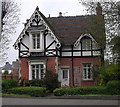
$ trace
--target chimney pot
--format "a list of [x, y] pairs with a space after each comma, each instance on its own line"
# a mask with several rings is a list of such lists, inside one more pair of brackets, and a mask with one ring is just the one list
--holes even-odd
[[59, 17], [62, 17], [62, 12], [59, 12]]

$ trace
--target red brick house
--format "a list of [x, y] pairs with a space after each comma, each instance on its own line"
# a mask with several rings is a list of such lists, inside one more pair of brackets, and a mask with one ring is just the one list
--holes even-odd
[[44, 78], [45, 74], [46, 71], [53, 72], [58, 74], [58, 79], [61, 84], [62, 88], [64, 86], [92, 86], [94, 85], [93, 74], [91, 71], [92, 66], [99, 65], [101, 62], [100, 53], [101, 55], [101, 50], [97, 44], [97, 40], [94, 38], [97, 38], [97, 35], [92, 35], [86, 32], [89, 21], [88, 22], [89, 17], [88, 15], [84, 16], [71, 16], [63, 17], [61, 11], [58, 17], [49, 17], [47, 18], [40, 12], [38, 7], [37, 7], [31, 17], [27, 21], [24, 28], [16, 41], [14, 45], [14, 48], [19, 50], [19, 56], [20, 66], [19, 77], [29, 79], [29, 80], [36, 79], [40, 79]]

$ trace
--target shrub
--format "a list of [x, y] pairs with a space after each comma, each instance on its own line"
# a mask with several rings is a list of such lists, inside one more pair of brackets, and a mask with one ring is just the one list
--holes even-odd
[[9, 74], [8, 70], [6, 70], [5, 69], [4, 74]]
[[18, 82], [14, 80], [9, 80], [5, 79], [7, 80], [2, 80], [2, 88], [3, 92], [7, 92], [7, 90], [11, 88], [16, 87], [18, 86]]
[[65, 88], [56, 88], [53, 92], [55, 96], [61, 96], [65, 95], [66, 91], [65, 92]]
[[53, 73], [49, 71], [47, 71], [44, 78], [43, 79], [43, 83], [47, 90], [50, 90], [48, 91], [53, 92], [53, 91], [56, 87], [57, 89], [59, 84], [58, 79], [58, 75], [55, 73]]
[[75, 87], [69, 88], [71, 87], [65, 88], [58, 88], [54, 90], [54, 95], [57, 96], [70, 95], [80, 95], [93, 94], [105, 94], [106, 92], [106, 87], [92, 86], [90, 87]]
[[46, 92], [46, 88], [42, 87], [16, 87], [18, 88], [13, 88], [8, 91], [8, 93], [17, 94], [24, 94], [36, 97], [41, 97], [45, 96]]
[[114, 81], [116, 80], [112, 81], [109, 81], [107, 84], [107, 92], [112, 95], [117, 94], [117, 95], [120, 94], [120, 81]]
[[38, 79], [34, 79], [32, 80], [26, 80], [25, 82], [25, 86], [33, 86], [42, 87], [43, 85], [43, 80]]

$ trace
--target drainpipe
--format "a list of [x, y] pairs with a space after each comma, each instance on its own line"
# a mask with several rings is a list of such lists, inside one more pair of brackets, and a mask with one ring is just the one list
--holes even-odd
[[72, 85], [74, 88], [74, 64], [73, 51], [73, 44], [72, 46]]

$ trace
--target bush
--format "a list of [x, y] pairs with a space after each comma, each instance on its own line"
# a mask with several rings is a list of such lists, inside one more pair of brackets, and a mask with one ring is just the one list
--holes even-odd
[[58, 79], [58, 75], [55, 73], [53, 73], [49, 71], [47, 71], [44, 78], [43, 79], [43, 83], [47, 90], [50, 90], [48, 91], [53, 92], [53, 91], [56, 87], [57, 89], [59, 84]]
[[17, 94], [24, 94], [36, 97], [41, 97], [45, 96], [46, 92], [46, 88], [42, 87], [16, 87], [18, 88], [13, 88], [8, 91], [8, 93]]
[[117, 95], [120, 94], [120, 81], [114, 81], [116, 80], [112, 81], [109, 81], [107, 84], [107, 92], [112, 95], [117, 94]]
[[92, 87], [75, 87], [69, 88], [71, 87], [65, 88], [58, 88], [54, 90], [54, 95], [57, 96], [70, 95], [81, 95], [94, 94], [105, 94], [106, 92], [106, 87], [90, 86]]
[[4, 74], [9, 74], [8, 70], [6, 70], [5, 69]]
[[7, 92], [7, 90], [11, 88], [16, 87], [18, 86], [18, 82], [14, 80], [9, 80], [5, 79], [7, 80], [2, 80], [2, 88], [3, 92]]
[[38, 79], [34, 79], [32, 80], [26, 80], [25, 82], [25, 86], [33, 86], [42, 87], [43, 85], [43, 80]]

